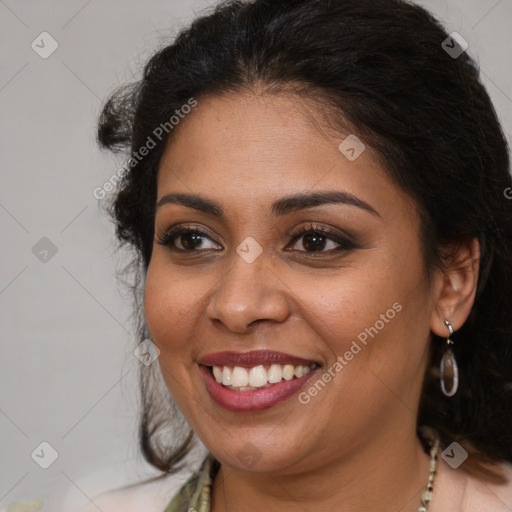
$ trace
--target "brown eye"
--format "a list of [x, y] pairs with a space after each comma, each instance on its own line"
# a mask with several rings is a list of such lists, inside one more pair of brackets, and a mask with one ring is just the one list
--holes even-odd
[[189, 233], [183, 233], [178, 236], [176, 240], [180, 241], [183, 248], [188, 250], [192, 250], [200, 247], [203, 242], [202, 236], [196, 233], [193, 232]]
[[214, 242], [211, 238], [201, 231], [196, 229], [184, 228], [179, 228], [166, 233], [157, 240], [160, 245], [166, 246], [173, 250], [185, 252], [197, 252], [198, 249], [205, 250], [210, 250], [212, 249], [219, 250], [220, 246]]
[[316, 233], [311, 233], [303, 236], [302, 239], [302, 245], [306, 250], [311, 251], [320, 251], [324, 249], [326, 245], [327, 239], [324, 235]]
[[292, 249], [310, 254], [314, 253], [318, 253], [318, 255], [350, 250], [357, 247], [348, 237], [344, 237], [339, 234], [326, 229], [318, 225], [317, 227], [301, 228], [293, 235], [292, 245]]

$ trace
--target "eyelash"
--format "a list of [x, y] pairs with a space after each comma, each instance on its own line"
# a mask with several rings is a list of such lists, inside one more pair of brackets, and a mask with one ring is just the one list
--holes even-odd
[[314, 257], [329, 254], [351, 250], [356, 248], [355, 244], [348, 236], [344, 237], [328, 229], [321, 226], [316, 226], [310, 223], [309, 225], [300, 227], [291, 235], [292, 239], [290, 243], [294, 244], [301, 238], [308, 234], [315, 234], [323, 236], [328, 240], [332, 241], [338, 244], [338, 247], [325, 251], [324, 250], [318, 251], [299, 251]]
[[[322, 250], [318, 251], [310, 251], [301, 250], [297, 251], [308, 254], [308, 256], [316, 257], [327, 254], [331, 254], [335, 252], [341, 252], [355, 249], [356, 245], [350, 238], [341, 236], [334, 232], [321, 226], [316, 226], [310, 224], [307, 226], [302, 226], [291, 235], [292, 238], [288, 245], [294, 245], [299, 239], [307, 234], [313, 234], [320, 235], [340, 245], [334, 249], [326, 251]], [[187, 253], [211, 251], [211, 249], [203, 250], [199, 249], [197, 250], [181, 249], [173, 246], [173, 242], [181, 235], [186, 234], [190, 235], [194, 234], [199, 236], [208, 238], [215, 243], [207, 233], [195, 227], [181, 227], [168, 231], [158, 238], [158, 243], [163, 246], [167, 247], [171, 250], [176, 252]]]

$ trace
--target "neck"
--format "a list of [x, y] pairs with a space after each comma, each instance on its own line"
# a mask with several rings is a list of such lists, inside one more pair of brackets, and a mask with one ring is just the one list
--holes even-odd
[[413, 434], [406, 438], [396, 432], [392, 435], [380, 436], [378, 441], [366, 443], [365, 447], [350, 456], [331, 460], [328, 464], [318, 465], [308, 471], [284, 475], [241, 471], [221, 465], [212, 487], [212, 512], [224, 512], [258, 510], [266, 511], [295, 512], [300, 508], [324, 512], [341, 509], [345, 512], [358, 512], [372, 510], [383, 512], [394, 512], [398, 510], [416, 512], [420, 503], [421, 494], [425, 489], [428, 477], [430, 456], [425, 453], [418, 438]]

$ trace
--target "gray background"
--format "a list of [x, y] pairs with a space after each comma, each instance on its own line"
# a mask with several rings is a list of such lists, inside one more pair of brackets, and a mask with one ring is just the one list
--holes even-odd
[[[83, 500], [106, 489], [153, 474], [137, 452], [136, 429], [138, 396], [137, 371], [131, 322], [129, 296], [121, 294], [115, 276], [117, 264], [114, 256], [113, 227], [100, 212], [92, 191], [103, 184], [123, 162], [95, 147], [95, 124], [102, 101], [117, 85], [137, 78], [147, 55], [209, 4], [200, 0], [152, 0], [147, 2], [103, 0], [41, 1], [0, 0], [0, 106], [1, 110], [0, 165], [0, 217], [2, 257], [0, 271], [0, 323], [2, 340], [0, 406], [0, 429], [3, 435], [0, 450], [0, 509], [19, 499], [44, 499], [44, 510], [54, 510], [55, 503], [65, 494]], [[458, 31], [469, 43], [469, 50], [481, 65], [483, 79], [494, 101], [510, 143], [512, 123], [512, 0], [425, 0], [420, 2], [435, 13], [451, 31]], [[30, 455], [43, 440], [52, 444], [59, 457], [47, 470], [41, 469]], [[51, 56], [44, 60], [30, 46], [43, 31], [50, 33], [60, 46]], [[45, 254], [45, 241], [33, 248], [43, 236], [52, 241], [58, 252]]]

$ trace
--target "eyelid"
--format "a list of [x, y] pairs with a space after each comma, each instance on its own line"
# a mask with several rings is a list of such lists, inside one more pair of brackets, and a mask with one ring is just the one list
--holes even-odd
[[211, 238], [212, 237], [217, 237], [217, 235], [212, 232], [209, 228], [200, 224], [177, 223], [169, 226], [163, 230], [162, 236], [171, 233], [176, 233], [181, 229], [189, 231], [197, 231], [203, 233], [207, 236]]
[[211, 233], [210, 235], [209, 229], [205, 227], [196, 225], [191, 225], [187, 224], [183, 225], [178, 224], [171, 226], [164, 231], [162, 235], [156, 235], [157, 243], [164, 246], [168, 246], [171, 250], [191, 253], [194, 252], [201, 252], [200, 250], [196, 251], [189, 251], [177, 248], [171, 245], [171, 241], [182, 234], [196, 233], [210, 240], [217, 245], [221, 245]]
[[314, 257], [324, 255], [330, 255], [341, 252], [357, 248], [357, 243], [351, 235], [343, 231], [341, 233], [337, 232], [333, 229], [311, 223], [307, 223], [309, 224], [301, 226], [290, 234], [291, 240], [286, 247], [293, 245], [305, 235], [311, 233], [317, 233], [339, 245], [336, 248], [324, 251], [307, 251], [293, 250], [293, 251], [306, 254]]
[[347, 232], [337, 228], [326, 227], [321, 225], [310, 222], [307, 223], [286, 234], [294, 241], [298, 236], [313, 232], [320, 233], [332, 239], [338, 238], [342, 238], [346, 241], [351, 242], [355, 244], [355, 240], [353, 236]]

